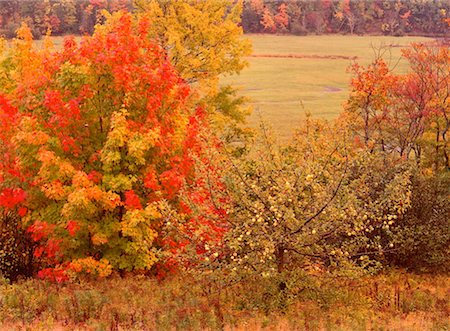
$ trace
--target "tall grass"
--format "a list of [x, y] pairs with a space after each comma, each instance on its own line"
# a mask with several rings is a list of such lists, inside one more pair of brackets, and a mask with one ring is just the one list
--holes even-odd
[[306, 274], [300, 277], [296, 287], [288, 288], [283, 301], [273, 299], [280, 294], [271, 279], [254, 279], [224, 286], [203, 278], [171, 278], [160, 282], [154, 279], [140, 276], [121, 278], [117, 276], [102, 281], [84, 280], [72, 284], [57, 285], [30, 279], [10, 285], [3, 282], [0, 288], [0, 320], [1, 330], [204, 330], [408, 330], [444, 330], [450, 327], [450, 315], [449, 276], [412, 275], [396, 271], [369, 278], [355, 280], [334, 277], [330, 275], [311, 276]]

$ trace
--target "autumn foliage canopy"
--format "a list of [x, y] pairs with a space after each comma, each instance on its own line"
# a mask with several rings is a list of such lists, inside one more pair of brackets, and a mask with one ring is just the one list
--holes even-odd
[[[3, 59], [3, 65], [9, 69], [1, 72], [0, 120], [2, 129], [0, 133], [0, 213], [17, 213], [33, 244], [33, 254], [41, 270], [40, 276], [62, 281], [72, 272], [85, 272], [102, 276], [110, 274], [113, 269], [131, 271], [148, 270], [158, 261], [160, 251], [179, 249], [184, 244], [163, 233], [164, 222], [161, 211], [166, 204], [187, 215], [191, 210], [180, 201], [180, 189], [187, 182], [197, 187], [197, 199], [207, 201], [208, 195], [195, 180], [194, 159], [202, 154], [198, 130], [206, 125], [201, 107], [197, 107], [191, 97], [190, 89], [168, 60], [165, 51], [148, 36], [149, 22], [145, 19], [133, 20], [131, 14], [119, 13], [109, 18], [107, 24], [97, 28], [92, 37], [85, 37], [78, 43], [72, 38], [67, 38], [62, 49], [55, 52], [47, 41], [42, 50], [34, 48], [30, 31], [23, 25], [11, 50]], [[222, 226], [203, 218], [201, 227], [209, 233], [208, 241], [221, 236]], [[200, 227], [192, 217], [186, 230]]]

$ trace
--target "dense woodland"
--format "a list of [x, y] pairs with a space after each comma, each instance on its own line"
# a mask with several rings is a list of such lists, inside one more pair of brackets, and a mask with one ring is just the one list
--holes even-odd
[[298, 35], [339, 33], [350, 34], [378, 34], [398, 36], [413, 35], [441, 36], [447, 33], [445, 20], [449, 18], [450, 3], [445, 0], [424, 1], [420, 0], [318, 0], [276, 1], [250, 0], [244, 2], [244, 8], [242, 22], [245, 32], [260, 33], [289, 33]]
[[27, 22], [33, 34], [34, 38], [40, 38], [51, 29], [53, 35], [78, 34], [92, 34], [95, 25], [101, 20], [100, 11], [105, 9], [111, 12], [117, 11], [123, 9], [132, 9], [132, 4], [130, 0], [35, 0], [27, 1], [15, 0], [9, 1], [0, 2], [1, 30], [3, 35], [9, 38], [14, 37], [18, 28], [23, 21]]
[[[296, 35], [341, 33], [346, 34], [378, 34], [399, 36], [406, 35], [448, 36], [446, 20], [450, 18], [450, 3], [445, 0], [320, 0], [296, 0], [289, 1], [243, 0], [242, 25], [245, 33], [287, 33]], [[132, 0], [34, 0], [28, 1], [12, 0], [0, 1], [0, 33], [9, 38], [14, 36], [17, 29], [22, 21], [26, 21], [32, 30], [34, 37], [39, 38], [51, 29], [53, 35], [78, 34], [92, 34], [95, 24], [102, 22], [101, 11], [105, 9], [111, 12], [123, 9], [134, 10], [138, 8]]]
[[[240, 72], [246, 65], [245, 57], [252, 51], [240, 25], [243, 7], [234, 2], [135, 1], [136, 12], [102, 13], [94, 32], [81, 38], [67, 37], [60, 48], [55, 48], [49, 36], [39, 48], [32, 39], [35, 21], [20, 25], [15, 39], [2, 49], [0, 64], [0, 271], [5, 280], [0, 283], [0, 322], [28, 324], [37, 321], [75, 323], [102, 318], [111, 330], [118, 330], [119, 324], [129, 329], [168, 322], [164, 329], [173, 327], [159, 312], [143, 306], [142, 297], [151, 296], [170, 313], [175, 307], [179, 318], [195, 316], [186, 308], [207, 298], [202, 308], [214, 329], [224, 329], [225, 310], [265, 313], [284, 312], [302, 299], [327, 310], [333, 302], [341, 307], [354, 302], [386, 312], [390, 309], [406, 313], [416, 310], [431, 311], [434, 320], [449, 319], [449, 300], [426, 291], [415, 297], [419, 283], [397, 282], [393, 301], [377, 280], [366, 292], [364, 284], [354, 284], [391, 268], [446, 275], [450, 265], [450, 175], [450, 49], [439, 42], [410, 45], [402, 54], [410, 69], [407, 73], [394, 73], [380, 51], [369, 66], [353, 64], [349, 98], [337, 120], [325, 121], [309, 116], [297, 127], [290, 142], [280, 144], [264, 120], [257, 131], [245, 126], [249, 108], [233, 87], [219, 85], [219, 76]], [[74, 18], [104, 2], [78, 2], [74, 8]], [[115, 292], [121, 285], [108, 286], [121, 278], [130, 280], [122, 290], [135, 296]], [[24, 277], [45, 280], [21, 282]], [[57, 2], [41, 2], [53, 9]], [[60, 26], [71, 25], [61, 17]]]

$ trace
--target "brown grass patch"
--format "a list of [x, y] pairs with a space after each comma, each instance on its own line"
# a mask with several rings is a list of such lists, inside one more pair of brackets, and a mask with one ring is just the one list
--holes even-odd
[[251, 57], [264, 58], [286, 58], [307, 59], [338, 59], [351, 60], [355, 60], [359, 58], [356, 56], [333, 55], [329, 55], [307, 54], [253, 54], [249, 56]]

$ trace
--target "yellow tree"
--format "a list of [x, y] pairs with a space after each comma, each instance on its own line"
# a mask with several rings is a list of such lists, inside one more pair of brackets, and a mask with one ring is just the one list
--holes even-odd
[[276, 32], [276, 23], [272, 14], [270, 10], [266, 7], [263, 14], [261, 21], [262, 26], [263, 25], [265, 33], [266, 32], [272, 33]]
[[220, 87], [219, 78], [224, 75], [238, 74], [248, 63], [243, 58], [251, 53], [251, 46], [248, 40], [242, 38], [243, 31], [240, 25], [242, 6], [242, 1], [221, 0], [213, 1], [179, 0], [135, 0], [134, 4], [137, 9], [138, 15], [150, 17], [152, 22], [150, 33], [166, 51], [169, 58], [185, 81], [196, 86], [200, 96], [208, 111], [212, 114], [211, 119], [218, 128], [226, 129], [244, 121], [248, 110], [241, 107], [242, 99], [236, 98], [236, 91], [229, 87]]

